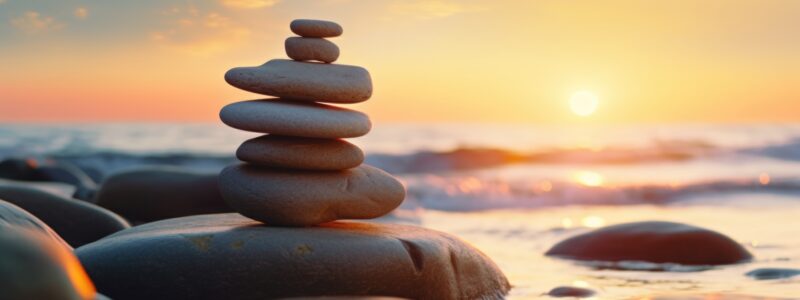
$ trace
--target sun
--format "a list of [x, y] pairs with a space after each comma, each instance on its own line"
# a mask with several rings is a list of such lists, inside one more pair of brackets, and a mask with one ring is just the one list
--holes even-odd
[[576, 115], [583, 116], [588, 116], [594, 113], [597, 109], [599, 102], [598, 98], [590, 92], [586, 91], [580, 91], [573, 94], [569, 100], [571, 109]]

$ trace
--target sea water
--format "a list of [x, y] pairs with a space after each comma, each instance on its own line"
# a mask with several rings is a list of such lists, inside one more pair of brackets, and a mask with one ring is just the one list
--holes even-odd
[[[454, 234], [483, 251], [505, 272], [514, 287], [509, 299], [538, 299], [555, 286], [574, 286], [590, 288], [598, 292], [594, 299], [648, 299], [660, 295], [706, 295], [708, 300], [723, 295], [741, 295], [747, 299], [800, 299], [800, 277], [774, 280], [755, 280], [743, 274], [757, 268], [800, 268], [800, 124], [709, 124], [552, 126], [508, 124], [377, 124], [368, 136], [351, 140], [367, 152], [367, 162], [395, 174], [408, 188], [408, 197], [396, 214], [398, 220]], [[96, 170], [106, 175], [142, 166], [169, 165], [212, 173], [237, 160], [232, 156], [239, 143], [258, 134], [239, 131], [214, 123], [170, 124], [166, 123], [104, 124], [0, 124], [0, 158], [13, 157], [53, 158]], [[644, 220], [676, 221], [709, 228], [730, 236], [754, 254], [753, 262], [712, 268], [657, 268], [634, 264], [620, 271], [543, 256], [549, 247], [566, 238], [601, 226]]]

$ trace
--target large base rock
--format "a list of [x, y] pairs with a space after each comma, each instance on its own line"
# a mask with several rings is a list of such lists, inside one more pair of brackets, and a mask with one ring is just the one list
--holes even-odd
[[607, 227], [573, 237], [559, 243], [552, 247], [546, 254], [570, 259], [600, 261], [641, 261], [655, 263], [673, 263], [687, 265], [715, 265], [732, 264], [746, 261], [752, 258], [751, 254], [740, 245], [725, 235], [706, 229], [679, 223], [651, 221], [621, 224]]
[[287, 297], [353, 295], [374, 295], [421, 299], [499, 299], [509, 290], [509, 283], [492, 261], [480, 252], [454, 237], [438, 232], [410, 226], [351, 222], [335, 222], [308, 228], [270, 227], [236, 214], [220, 214], [188, 217], [161, 221], [127, 229], [76, 250], [77, 254], [101, 292], [115, 299], [266, 299]]

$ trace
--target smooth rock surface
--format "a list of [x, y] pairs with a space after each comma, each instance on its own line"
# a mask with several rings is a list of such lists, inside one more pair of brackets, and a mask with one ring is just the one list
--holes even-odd
[[242, 130], [280, 135], [315, 138], [343, 138], [363, 136], [371, 130], [371, 122], [368, 116], [360, 112], [333, 106], [315, 103], [306, 103], [277, 99], [264, 99], [238, 102], [227, 105], [220, 111], [220, 118], [226, 125]]
[[96, 205], [75, 199], [67, 199], [54, 194], [23, 186], [7, 185], [0, 183], [0, 199], [16, 205], [30, 213], [45, 223], [74, 248], [97, 240], [110, 234], [131, 227], [126, 220], [112, 212]]
[[290, 29], [294, 33], [304, 37], [314, 37], [319, 38], [340, 36], [343, 32], [343, 28], [339, 24], [330, 21], [306, 19], [298, 19], [290, 22]]
[[175, 168], [148, 168], [128, 171], [112, 175], [104, 182], [97, 194], [95, 201], [98, 205], [120, 214], [133, 223], [139, 223], [184, 216], [233, 211], [223, 200], [219, 190], [216, 172], [208, 174], [187, 171]]
[[769, 280], [778, 279], [789, 278], [800, 275], [800, 269], [778, 268], [760, 268], [747, 272], [746, 275], [755, 279], [760, 280]]
[[325, 39], [318, 38], [290, 37], [285, 40], [285, 50], [288, 56], [294, 60], [299, 61], [318, 61], [326, 63], [332, 63], [338, 59], [340, 51], [337, 45]]
[[321, 172], [314, 171], [279, 170], [260, 168], [246, 164], [240, 164], [227, 167], [220, 174], [220, 185], [223, 196], [230, 206], [243, 215], [270, 225], [289, 226], [308, 226], [343, 219], [370, 219], [385, 215], [400, 205], [405, 196], [405, 187], [389, 174], [379, 169], [366, 165], [346, 170]]
[[67, 243], [45, 223], [23, 209], [15, 205], [0, 199], [0, 229], [7, 228], [19, 228], [41, 232], [45, 236], [49, 237], [54, 242], [61, 245], [65, 248], [70, 250], [73, 248]]
[[565, 286], [557, 287], [550, 290], [547, 294], [552, 297], [565, 297], [584, 298], [593, 296], [595, 293], [594, 291], [589, 289], [584, 288]]
[[356, 103], [365, 101], [371, 97], [372, 91], [372, 84], [370, 74], [362, 67], [334, 64], [325, 64], [278, 59], [274, 59], [260, 66], [254, 67], [240, 67], [229, 70], [225, 75], [225, 80], [234, 87], [256, 93], [288, 99], [320, 102], [343, 103]]
[[94, 286], [79, 262], [70, 250], [38, 230], [22, 228], [5, 224], [0, 224], [0, 299], [8, 300], [61, 299], [67, 300], [76, 299], [96, 299], [97, 295]]
[[684, 224], [668, 222], [651, 221], [621, 224], [602, 228], [564, 240], [551, 248], [546, 255], [578, 260], [611, 261], [640, 261], [656, 263], [674, 263], [686, 265], [717, 265], [732, 264], [747, 261], [752, 258], [751, 254], [740, 245], [725, 235], [706, 229]]
[[294, 169], [311, 170], [342, 170], [356, 167], [364, 161], [364, 154], [358, 147], [346, 141], [339, 139], [322, 139], [306, 138], [271, 135], [265, 135], [244, 142], [238, 149], [236, 153], [237, 158], [246, 162], [263, 166]]
[[308, 228], [292, 228], [267, 226], [237, 214], [222, 214], [187, 217], [161, 221], [134, 227], [77, 249], [76, 253], [101, 292], [115, 299], [269, 299], [277, 298], [349, 295], [375, 295], [417, 299], [500, 299], [509, 290], [509, 284], [501, 272], [488, 257], [457, 238], [443, 233], [411, 226], [377, 224], [357, 222], [335, 222]]

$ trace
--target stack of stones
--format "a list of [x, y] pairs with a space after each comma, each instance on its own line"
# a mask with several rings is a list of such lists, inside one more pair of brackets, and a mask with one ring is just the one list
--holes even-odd
[[363, 136], [371, 130], [371, 123], [367, 115], [357, 111], [320, 103], [352, 104], [365, 101], [371, 97], [372, 85], [369, 73], [362, 67], [332, 64], [339, 56], [338, 46], [325, 38], [340, 36], [343, 28], [334, 22], [314, 20], [294, 20], [289, 27], [300, 37], [289, 37], [285, 43], [286, 54], [294, 60], [275, 59], [257, 67], [234, 68], [226, 73], [225, 78], [228, 83], [240, 89], [277, 98], [255, 100], [233, 103], [223, 108], [219, 116], [225, 124], [238, 129], [267, 134], [247, 141], [238, 148], [236, 155], [244, 163], [227, 167], [220, 175], [220, 189], [225, 200], [233, 209], [243, 215], [270, 225], [285, 226], [309, 226], [341, 219], [368, 219], [383, 216], [399, 206], [406, 194], [402, 184], [382, 170], [363, 164], [364, 154], [358, 147], [342, 139]]

